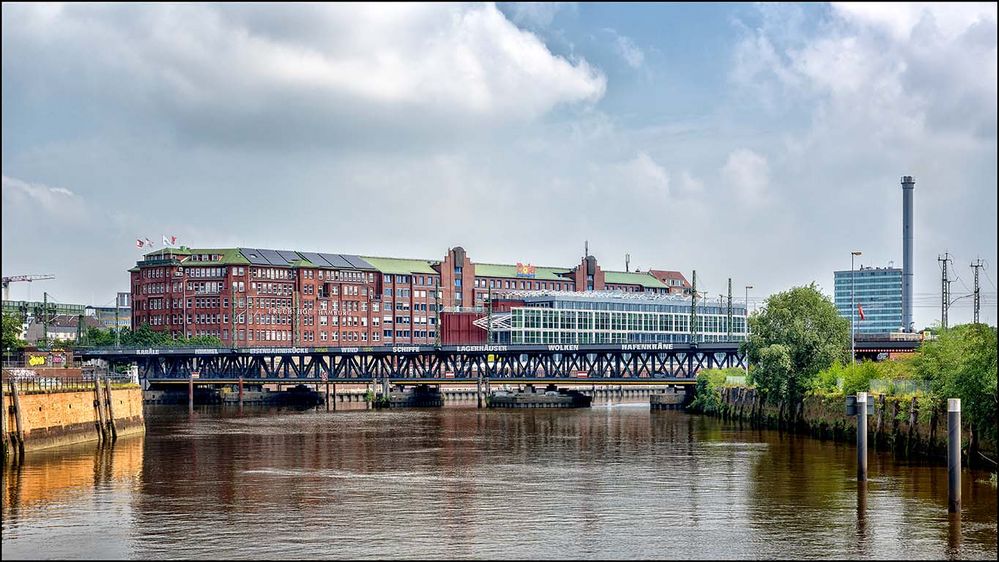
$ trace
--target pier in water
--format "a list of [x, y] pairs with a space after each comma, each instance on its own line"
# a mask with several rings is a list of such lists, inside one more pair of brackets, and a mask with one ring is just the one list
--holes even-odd
[[595, 403], [592, 409], [487, 410], [453, 405], [431, 410], [341, 410], [334, 412], [223, 407], [199, 408], [189, 415], [185, 407], [147, 406], [147, 434], [120, 440], [110, 449], [80, 446], [35, 453], [22, 465], [4, 469], [2, 519], [3, 558], [514, 558], [994, 558], [997, 545], [997, 492], [987, 473], [965, 472], [961, 521], [947, 517], [947, 468], [942, 464], [903, 462], [883, 453], [871, 453], [867, 487], [858, 489], [853, 446], [757, 429], [675, 411], [650, 411], [648, 401], [627, 404]]

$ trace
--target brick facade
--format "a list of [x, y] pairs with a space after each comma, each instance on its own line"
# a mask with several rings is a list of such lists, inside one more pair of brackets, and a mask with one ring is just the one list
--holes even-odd
[[514, 290], [594, 291], [604, 290], [673, 293], [690, 286], [679, 272], [654, 270], [649, 272], [605, 272], [593, 256], [583, 257], [574, 268], [535, 267], [529, 264], [505, 265], [475, 263], [461, 246], [455, 246], [438, 261], [248, 249], [163, 249], [146, 255], [131, 269], [132, 329], [147, 323], [153, 330], [170, 332], [174, 337], [216, 336], [227, 346], [365, 346], [436, 343], [439, 310], [484, 307], [491, 291], [495, 299]]

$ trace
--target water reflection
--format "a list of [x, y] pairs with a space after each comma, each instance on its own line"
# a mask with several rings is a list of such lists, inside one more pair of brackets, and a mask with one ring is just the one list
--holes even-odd
[[[588, 410], [489, 411], [472, 408], [408, 411], [339, 410], [294, 412], [257, 408], [147, 408], [147, 435], [120, 442], [114, 449], [51, 453], [5, 471], [3, 511], [3, 557], [58, 556], [254, 558], [291, 557], [538, 558], [979, 557], [995, 555], [997, 502], [980, 478], [966, 478], [964, 521], [955, 526], [946, 515], [946, 467], [902, 464], [885, 455], [872, 455], [868, 486], [857, 486], [853, 447], [735, 425], [675, 412], [649, 412], [647, 405], [604, 405]], [[104, 537], [99, 541], [80, 539], [88, 533]]]

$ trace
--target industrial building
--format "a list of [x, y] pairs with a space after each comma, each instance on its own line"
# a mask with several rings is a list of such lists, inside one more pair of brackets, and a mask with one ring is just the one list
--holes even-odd
[[574, 267], [548, 267], [522, 263], [508, 264], [475, 263], [462, 247], [450, 248], [441, 261], [248, 248], [194, 249], [183, 247], [162, 249], [145, 255], [131, 270], [132, 327], [148, 324], [153, 330], [170, 332], [174, 337], [216, 336], [227, 346], [329, 346], [419, 344], [438, 344], [438, 312], [482, 311], [487, 301], [515, 291], [602, 291], [654, 295], [689, 295], [690, 285], [680, 272], [664, 270], [636, 271], [604, 271], [594, 256], [586, 255]]
[[839, 315], [848, 318], [854, 310], [855, 331], [858, 334], [885, 333], [902, 331], [903, 323], [902, 297], [903, 293], [903, 269], [887, 267], [883, 268], [861, 266], [857, 271], [834, 271], [835, 304]]
[[582, 292], [527, 291], [510, 294], [498, 301], [495, 307], [499, 312], [491, 310], [475, 322], [488, 336], [490, 343], [525, 344], [599, 344], [666, 343], [740, 341], [746, 338], [746, 306], [735, 304], [730, 306], [701, 301], [692, 311], [691, 300], [677, 295], [616, 292]]
[[834, 271], [834, 299], [837, 310], [840, 315], [851, 320], [854, 334], [879, 334], [913, 331], [912, 299], [913, 279], [913, 202], [915, 182], [913, 176], [902, 176], [901, 181], [903, 199], [902, 218], [903, 269], [888, 267], [882, 268], [861, 266], [857, 271]]

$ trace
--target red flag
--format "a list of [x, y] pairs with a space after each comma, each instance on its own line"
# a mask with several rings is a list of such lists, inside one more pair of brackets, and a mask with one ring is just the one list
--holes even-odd
[[860, 320], [863, 321], [865, 318], [864, 313], [861, 305], [858, 302], [858, 306], [857, 304]]
[[137, 248], [141, 248], [144, 247], [144, 242], [140, 239], [136, 239], [136, 246]]

